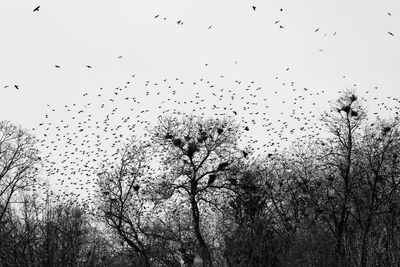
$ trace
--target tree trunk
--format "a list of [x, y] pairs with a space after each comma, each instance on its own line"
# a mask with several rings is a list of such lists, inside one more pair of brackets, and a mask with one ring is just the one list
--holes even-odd
[[191, 205], [193, 221], [193, 225], [196, 237], [200, 246], [201, 251], [201, 255], [203, 262], [203, 266], [206, 267], [211, 267], [213, 266], [210, 252], [204, 239], [201, 233], [200, 226], [200, 218], [198, 206], [195, 198], [194, 194], [192, 194], [191, 199]]
[[368, 234], [366, 231], [363, 235], [362, 244], [361, 254], [360, 267], [367, 267], [367, 250], [368, 244], [367, 246], [368, 240]]

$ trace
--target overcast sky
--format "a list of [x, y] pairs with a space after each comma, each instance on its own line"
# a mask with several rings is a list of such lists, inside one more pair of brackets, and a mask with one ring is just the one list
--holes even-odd
[[[123, 92], [126, 97], [140, 97], [141, 107], [150, 109], [149, 113], [156, 115], [160, 113], [156, 107], [168, 104], [167, 99], [174, 88], [177, 92], [173, 97], [182, 101], [192, 99], [200, 89], [205, 106], [219, 105], [218, 96], [226, 94], [226, 90], [237, 90], [239, 96], [253, 80], [254, 88], [261, 88], [253, 101], [271, 100], [268, 117], [278, 118], [287, 105], [283, 100], [296, 98], [296, 94], [305, 88], [314, 93], [301, 103], [310, 106], [316, 101], [315, 111], [323, 110], [328, 100], [334, 100], [338, 95], [338, 90], [355, 87], [361, 95], [371, 100], [370, 105], [374, 108], [373, 98], [400, 97], [400, 2], [396, 0], [379, 1], [371, 0], [338, 0], [332, 1], [310, 0], [273, 1], [213, 0], [192, 1], [186, 0], [107, 1], [101, 0], [36, 1], [20, 0], [0, 0], [0, 120], [7, 119], [28, 128], [35, 128], [53, 108], [55, 120], [70, 120], [62, 109], [66, 106], [93, 103], [92, 107], [108, 101], [116, 87], [130, 86]], [[195, 88], [194, 82], [199, 82], [201, 78], [216, 84], [212, 89], [206, 84]], [[170, 108], [191, 108], [171, 101]], [[121, 117], [128, 116], [130, 110], [120, 111]], [[104, 88], [104, 95], [98, 98], [100, 88]], [[96, 114], [100, 109], [92, 108], [90, 112]], [[122, 103], [119, 108], [132, 107]], [[237, 109], [243, 110], [244, 100]], [[166, 85], [162, 88], [163, 79], [167, 79]], [[32, 11], [40, 5], [39, 12]], [[147, 90], [151, 95], [145, 98]], [[227, 98], [224, 105], [230, 105]], [[291, 88], [298, 88], [296, 93]], [[235, 102], [231, 106], [240, 105]]]
[[[0, 118], [31, 126], [41, 119], [45, 102], [55, 105], [69, 102], [85, 91], [100, 87], [115, 86], [134, 73], [142, 80], [154, 80], [175, 76], [188, 80], [204, 75], [224, 75], [232, 79], [254, 80], [268, 90], [272, 77], [285, 75], [289, 79], [305, 87], [315, 87], [338, 90], [357, 84], [360, 91], [379, 86], [383, 95], [400, 96], [400, 1], [345, 0], [327, 1], [244, 1], [240, 0], [196, 1], [121, 1], [84, 0], [54, 1], [0, 0], [0, 86], [10, 86], [0, 91]], [[41, 5], [39, 12], [31, 12], [37, 5]], [[184, 21], [184, 25], [176, 25], [178, 20]], [[60, 65], [62, 69], [55, 69], [54, 64]], [[92, 69], [86, 69], [84, 65], [92, 65]], [[285, 73], [286, 67], [290, 67], [290, 73]], [[15, 90], [14, 84], [19, 85], [19, 91]], [[395, 36], [388, 35], [388, 31], [392, 32]], [[256, 5], [256, 12], [251, 8]], [[117, 60], [121, 54], [124, 58]]]

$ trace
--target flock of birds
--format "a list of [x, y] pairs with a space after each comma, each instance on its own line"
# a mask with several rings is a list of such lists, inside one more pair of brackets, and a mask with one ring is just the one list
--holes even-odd
[[[145, 138], [149, 137], [146, 129], [156, 125], [158, 117], [165, 115], [186, 116], [193, 114], [203, 117], [231, 117], [241, 124], [244, 133], [239, 141], [243, 147], [248, 146], [249, 151], [244, 153], [254, 155], [270, 155], [281, 152], [295, 139], [302, 140], [319, 137], [324, 127], [319, 121], [321, 115], [318, 105], [326, 95], [325, 91], [302, 86], [290, 79], [290, 66], [280, 70], [284, 77], [276, 76], [272, 82], [275, 89], [266, 88], [254, 81], [238, 80], [223, 74], [207, 76], [188, 81], [178, 77], [165, 77], [158, 80], [141, 81], [134, 73], [121, 84], [111, 88], [99, 88], [94, 92], [84, 92], [78, 103], [67, 103], [63, 106], [52, 106], [48, 103], [48, 111], [38, 126], [33, 129], [35, 134], [40, 138], [40, 144], [42, 153], [44, 176], [49, 178], [52, 185], [50, 194], [60, 201], [68, 200], [72, 198], [88, 203], [95, 200], [97, 172], [104, 166], [118, 161], [121, 144], [129, 140], [133, 134]], [[381, 112], [373, 114], [377, 116], [385, 111], [391, 114], [399, 115], [400, 98], [388, 97], [384, 102], [376, 103]], [[364, 93], [372, 95], [373, 99], [379, 101], [379, 91], [377, 86]], [[167, 18], [157, 14], [153, 18], [167, 20]], [[278, 19], [273, 23], [284, 29]], [[32, 12], [39, 12], [41, 7], [37, 5]], [[177, 20], [177, 25], [184, 25], [184, 20]], [[55, 64], [54, 67], [62, 70], [61, 65]], [[93, 65], [86, 65], [86, 69], [92, 69]], [[256, 6], [251, 6], [253, 12], [257, 11]], [[315, 28], [315, 33], [319, 32], [321, 28]], [[17, 83], [14, 89], [20, 89]], [[212, 30], [212, 24], [207, 28]], [[387, 32], [393, 37], [393, 32]], [[122, 55], [116, 58], [123, 59]]]
[[[325, 90], [315, 90], [311, 88], [298, 88], [294, 82], [281, 81], [277, 76], [276, 85], [280, 90], [272, 91], [265, 89], [254, 81], [230, 80], [223, 75], [209, 79], [201, 77], [193, 81], [185, 81], [178, 78], [164, 78], [157, 81], [141, 81], [137, 76], [133, 75], [122, 84], [113, 88], [98, 88], [96, 92], [82, 94], [81, 103], [70, 103], [60, 107], [48, 106], [48, 112], [34, 131], [41, 139], [40, 144], [43, 154], [45, 176], [52, 180], [54, 196], [59, 200], [67, 200], [73, 197], [90, 201], [94, 200], [97, 174], [103, 167], [118, 161], [121, 145], [129, 141], [132, 134], [142, 138], [150, 137], [146, 130], [156, 124], [159, 117], [165, 115], [171, 115], [180, 117], [194, 114], [198, 116], [215, 118], [228, 117], [234, 118], [242, 127], [243, 135], [239, 141], [242, 147], [252, 156], [265, 155], [282, 152], [294, 139], [309, 140], [317, 138], [323, 131], [323, 124], [319, 122], [320, 114], [317, 105], [326, 95]], [[384, 112], [399, 115], [400, 99], [389, 96], [385, 101], [377, 104], [380, 111], [373, 114], [378, 116]], [[379, 89], [374, 86], [368, 94], [373, 94], [378, 102]], [[133, 94], [134, 88], [145, 89], [141, 95]]]

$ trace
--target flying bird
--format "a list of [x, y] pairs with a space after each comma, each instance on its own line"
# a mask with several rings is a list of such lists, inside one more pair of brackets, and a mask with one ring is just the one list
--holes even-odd
[[314, 31], [317, 32], [319, 31], [319, 28], [318, 28]]
[[19, 86], [18, 85], [14, 85], [14, 87], [18, 90], [19, 90]]
[[60, 66], [59, 65], [55, 65], [55, 68], [60, 68]]
[[395, 36], [393, 33], [388, 31], [388, 34], [392, 36]]
[[256, 11], [256, 6], [252, 6], [253, 10]]
[[39, 11], [40, 7], [41, 6], [38, 6], [32, 11], [35, 12]]
[[118, 56], [117, 59], [119, 59], [123, 58], [122, 54], [121, 56]]
[[211, 29], [213, 25], [211, 25], [207, 28], [210, 29]]
[[92, 66], [88, 65], [85, 66], [88, 68], [92, 68]]

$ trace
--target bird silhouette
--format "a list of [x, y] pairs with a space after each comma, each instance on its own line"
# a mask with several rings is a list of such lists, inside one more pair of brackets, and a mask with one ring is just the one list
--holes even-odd
[[34, 8], [33, 11], [34, 12], [38, 12], [40, 8], [40, 6], [38, 6]]

